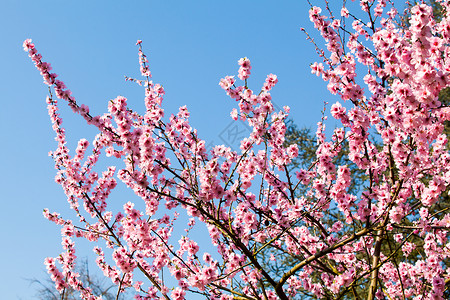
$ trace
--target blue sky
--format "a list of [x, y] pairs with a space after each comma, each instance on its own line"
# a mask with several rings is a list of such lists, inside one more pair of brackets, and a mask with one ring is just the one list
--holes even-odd
[[[59, 228], [42, 217], [42, 208], [62, 212], [64, 216], [69, 216], [65, 197], [60, 187], [54, 183], [54, 164], [47, 155], [56, 145], [44, 101], [48, 91], [38, 72], [22, 48], [23, 39], [32, 38], [37, 48], [73, 93], [78, 102], [88, 104], [95, 115], [106, 111], [108, 100], [120, 95], [128, 97], [130, 108], [143, 112], [143, 89], [134, 84], [124, 81], [124, 75], [137, 77], [139, 72], [136, 39], [142, 39], [144, 50], [149, 60], [154, 82], [163, 84], [166, 90], [164, 107], [167, 116], [176, 112], [179, 106], [186, 105], [191, 113], [191, 124], [208, 143], [221, 144], [231, 120], [229, 113], [236, 103], [227, 97], [218, 85], [219, 79], [227, 75], [237, 75], [237, 59], [246, 56], [251, 60], [253, 68], [249, 84], [252, 89], [259, 90], [267, 74], [272, 73], [278, 75], [279, 81], [272, 94], [274, 102], [280, 107], [288, 104], [291, 108], [291, 117], [298, 125], [315, 127], [320, 118], [323, 101], [332, 101], [323, 82], [310, 73], [309, 64], [317, 59], [314, 49], [299, 28], [304, 27], [315, 34], [308, 19], [308, 4], [303, 1], [70, 1], [25, 1], [3, 0], [0, 15], [0, 25], [2, 68], [0, 83], [1, 99], [1, 153], [2, 165], [0, 175], [2, 214], [0, 221], [1, 238], [0, 257], [0, 287], [3, 299], [33, 299], [34, 286], [30, 286], [26, 278], [45, 278], [43, 261], [46, 256], [56, 256], [61, 252]], [[82, 137], [92, 138], [96, 131], [66, 109], [61, 109], [71, 146]], [[84, 257], [92, 251], [83, 247], [77, 255]]]

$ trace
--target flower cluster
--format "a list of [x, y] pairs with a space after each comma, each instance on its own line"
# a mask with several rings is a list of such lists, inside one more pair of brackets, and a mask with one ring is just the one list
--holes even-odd
[[250, 60], [246, 57], [239, 59], [238, 63], [240, 66], [239, 70], [238, 71], [238, 75], [239, 79], [244, 80], [248, 79], [251, 73], [251, 67]]
[[[450, 120], [450, 108], [440, 101], [439, 93], [450, 84], [450, 4], [446, 1], [438, 1], [443, 8], [443, 17], [438, 21], [434, 18], [432, 8], [422, 3], [413, 7], [408, 25], [398, 27], [395, 8], [387, 9], [387, 0], [361, 0], [361, 8], [367, 19], [358, 19], [343, 6], [337, 19], [327, 4], [326, 15], [317, 7], [312, 7], [308, 16], [325, 41], [324, 50], [310, 37], [323, 61], [311, 64], [311, 71], [325, 81], [330, 92], [341, 99], [331, 106], [330, 113], [342, 126], [335, 128], [331, 138], [327, 139], [326, 116], [317, 124], [315, 158], [308, 168], [297, 168], [290, 163], [299, 157], [299, 145], [287, 145], [286, 135], [289, 106], [278, 112], [272, 102], [271, 91], [279, 80], [271, 73], [256, 92], [247, 86], [251, 68], [249, 58], [240, 58], [237, 79], [233, 76], [225, 76], [218, 84], [237, 105], [230, 114], [233, 119], [247, 123], [252, 130], [241, 142], [238, 152], [219, 144], [210, 150], [189, 123], [189, 111], [182, 106], [176, 114], [166, 116], [162, 105], [165, 89], [152, 81], [147, 59], [142, 49], [142, 41], [138, 41], [140, 70], [144, 80], [126, 79], [142, 85], [145, 90], [145, 111], [142, 115], [129, 108], [127, 98], [120, 96], [108, 102], [108, 114], [92, 117], [87, 106], [79, 104], [38, 52], [31, 40], [24, 41], [24, 48], [53, 92], [47, 98], [48, 110], [58, 145], [51, 154], [57, 169], [56, 182], [61, 185], [76, 216], [67, 220], [44, 209], [44, 217], [61, 226], [63, 252], [57, 259], [47, 258], [45, 263], [58, 291], [70, 286], [79, 291], [82, 299], [98, 299], [78, 279], [74, 271], [75, 255], [74, 238], [84, 238], [97, 244], [103, 242], [106, 248], [94, 247], [99, 269], [117, 286], [118, 294], [127, 289], [135, 289], [137, 299], [187, 299], [192, 292], [217, 300], [242, 299], [297, 299], [301, 297], [338, 299], [347, 297], [381, 299], [386, 295], [393, 299], [444, 299], [450, 277], [448, 232], [450, 227], [450, 214], [441, 205], [450, 185], [450, 156], [444, 131], [445, 122]], [[70, 157], [57, 99], [65, 100], [73, 110], [100, 130], [91, 144], [85, 139], [79, 140], [74, 156]], [[120, 203], [108, 200], [117, 185], [117, 178], [135, 193], [138, 201]], [[121, 167], [108, 166], [103, 173], [97, 173], [94, 168], [102, 153], [124, 160]], [[196, 231], [208, 231], [214, 250], [207, 252]], [[354, 18], [350, 28], [345, 27], [345, 21]], [[359, 185], [359, 191], [351, 190], [354, 183]], [[167, 270], [174, 280], [167, 280]], [[190, 219], [185, 227], [184, 216]]]

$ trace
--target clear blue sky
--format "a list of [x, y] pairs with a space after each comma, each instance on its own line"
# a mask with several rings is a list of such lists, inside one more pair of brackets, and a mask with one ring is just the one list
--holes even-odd
[[[124, 81], [124, 75], [138, 76], [138, 65], [136, 39], [142, 39], [144, 49], [149, 59], [154, 82], [162, 83], [166, 90], [165, 105], [166, 114], [175, 113], [179, 106], [187, 105], [191, 113], [191, 123], [208, 142], [222, 144], [223, 133], [230, 122], [229, 112], [235, 104], [217, 85], [221, 77], [237, 74], [237, 59], [246, 56], [251, 60], [253, 67], [249, 85], [258, 91], [268, 73], [278, 74], [279, 83], [273, 90], [273, 100], [279, 106], [290, 105], [291, 116], [299, 126], [314, 126], [319, 119], [323, 101], [331, 99], [323, 83], [310, 73], [309, 64], [316, 60], [314, 49], [299, 28], [303, 26], [313, 33], [308, 17], [308, 4], [304, 1], [83, 1], [29, 1], [3, 0], [0, 12], [1, 59], [1, 146], [0, 199], [1, 203], [0, 280], [1, 299], [33, 299], [34, 291], [25, 278], [44, 278], [43, 259], [48, 256], [56, 256], [61, 252], [59, 228], [42, 217], [42, 209], [47, 208], [68, 215], [67, 203], [60, 187], [54, 183], [53, 163], [46, 153], [55, 148], [54, 136], [47, 114], [45, 100], [47, 91], [38, 72], [22, 48], [23, 40], [31, 37], [46, 61], [52, 64], [54, 70], [72, 91], [78, 102], [88, 104], [95, 115], [106, 111], [108, 100], [122, 94], [129, 99], [129, 105], [139, 111], [143, 110], [143, 90], [135, 85]], [[71, 144], [83, 137], [92, 137], [94, 132], [77, 116], [63, 109], [63, 115]], [[84, 257], [89, 252], [77, 254]]]

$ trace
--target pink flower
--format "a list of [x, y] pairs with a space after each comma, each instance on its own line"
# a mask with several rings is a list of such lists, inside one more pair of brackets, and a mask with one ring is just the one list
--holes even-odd
[[346, 7], [342, 7], [340, 12], [341, 16], [347, 18], [349, 16], [349, 12], [347, 8]]
[[29, 51], [35, 48], [34, 44], [33, 44], [31, 39], [26, 39], [23, 43], [23, 49], [28, 52]]
[[241, 58], [238, 62], [241, 67], [239, 69], [238, 73], [238, 77], [242, 80], [244, 80], [248, 78], [251, 73], [251, 68], [250, 61], [249, 59], [245, 57], [246, 58]]
[[236, 121], [238, 118], [238, 111], [234, 108], [233, 108], [230, 114], [230, 115], [232, 118], [232, 119]]
[[234, 76], [226, 76], [225, 78], [221, 79], [219, 84], [222, 88], [226, 90], [230, 89], [233, 84], [234, 84], [235, 80], [234, 81]]
[[186, 295], [185, 291], [184, 291], [178, 287], [174, 289], [171, 294], [172, 299], [177, 300], [184, 300], [185, 298], [184, 296]]

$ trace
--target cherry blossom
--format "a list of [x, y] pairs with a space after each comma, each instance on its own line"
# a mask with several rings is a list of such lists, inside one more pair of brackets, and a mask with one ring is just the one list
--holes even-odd
[[[311, 64], [311, 72], [324, 80], [330, 93], [336, 96], [328, 112], [339, 124], [328, 138], [326, 111], [317, 126], [315, 159], [307, 169], [294, 168], [290, 163], [299, 156], [299, 145], [286, 145], [286, 124], [290, 109], [276, 110], [271, 93], [279, 78], [270, 73], [260, 89], [253, 90], [246, 84], [251, 72], [250, 60], [246, 57], [238, 60], [238, 76], [226, 76], [218, 83], [235, 105], [230, 115], [233, 120], [247, 123], [251, 131], [241, 142], [237, 151], [220, 144], [207, 150], [206, 143], [189, 123], [190, 114], [186, 106], [170, 116], [162, 107], [165, 91], [162, 85], [153, 82], [148, 59], [143, 50], [142, 41], [137, 41], [141, 79], [126, 78], [144, 88], [145, 112], [139, 113], [129, 108], [127, 97], [119, 96], [107, 102], [107, 114], [94, 116], [87, 105], [80, 104], [39, 53], [29, 38], [22, 44], [50, 89], [46, 102], [58, 148], [50, 153], [56, 168], [55, 180], [63, 189], [74, 215], [68, 219], [44, 209], [44, 216], [61, 227], [62, 254], [56, 258], [45, 258], [45, 265], [59, 292], [70, 286], [78, 291], [82, 299], [100, 299], [81, 283], [75, 270], [75, 239], [84, 238], [92, 243], [98, 267], [117, 287], [118, 294], [128, 289], [136, 291], [135, 299], [188, 299], [193, 293], [203, 295], [207, 299], [287, 299], [314, 298], [339, 299], [349, 297], [373, 299], [444, 299], [450, 280], [448, 231], [450, 226], [450, 213], [438, 207], [450, 184], [450, 156], [443, 123], [450, 120], [450, 108], [439, 102], [439, 92], [450, 85], [450, 4], [446, 1], [437, 1], [444, 7], [442, 20], [435, 20], [431, 7], [421, 3], [412, 7], [408, 26], [399, 25], [396, 18], [397, 11], [390, 1], [361, 0], [358, 15], [343, 6], [336, 17], [326, 1], [324, 10], [312, 5], [308, 16], [325, 43], [323, 48], [308, 35], [322, 61]], [[70, 153], [59, 109], [60, 99], [99, 132], [91, 142], [81, 138], [74, 154]], [[117, 206], [108, 198], [119, 183], [128, 187], [136, 195]], [[123, 160], [120, 166], [110, 166], [100, 173], [96, 165], [104, 156]], [[359, 192], [349, 189], [356, 180], [354, 169], [364, 173]], [[207, 251], [202, 242], [208, 234], [214, 251]], [[200, 227], [206, 234], [200, 238], [192, 232]]]

